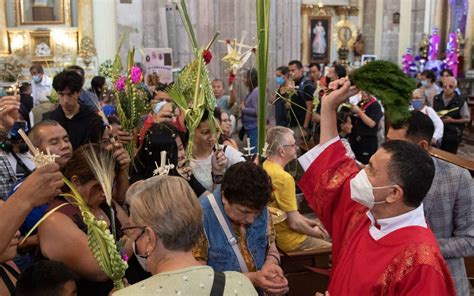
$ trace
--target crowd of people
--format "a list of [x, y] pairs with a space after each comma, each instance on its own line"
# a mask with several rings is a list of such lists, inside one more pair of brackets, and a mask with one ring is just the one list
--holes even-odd
[[[113, 93], [105, 77], [97, 76], [90, 80], [91, 89], [86, 90], [86, 72], [79, 66], [71, 66], [52, 77], [47, 76], [41, 65], [33, 64], [30, 69], [32, 80], [21, 85], [19, 95], [0, 98], [0, 290], [1, 295], [285, 295], [289, 290], [279, 253], [321, 249], [332, 250], [332, 270], [328, 293], [332, 295], [469, 295], [469, 286], [463, 258], [474, 254], [474, 182], [466, 169], [430, 156], [428, 150], [433, 146], [456, 154], [466, 123], [471, 121], [466, 100], [450, 70], [444, 70], [439, 78], [429, 69], [418, 75], [418, 88], [413, 92], [410, 117], [404, 121], [386, 126], [383, 103], [375, 97], [352, 86], [347, 78], [350, 70], [341, 64], [325, 65], [311, 63], [305, 68], [300, 61], [294, 60], [274, 70], [276, 89], [268, 94], [268, 104], [274, 105], [274, 119], [266, 131], [266, 148], [260, 165], [256, 156], [258, 137], [258, 82], [256, 69], [247, 69], [241, 76], [244, 94], [232, 87], [228, 93], [223, 79], [214, 78], [212, 85], [217, 104], [213, 113], [205, 110], [195, 131], [191, 155], [187, 155], [189, 132], [186, 128], [184, 112], [180, 112], [167, 92], [169, 85], [160, 84], [157, 77], [141, 81], [149, 108], [133, 131], [124, 130], [117, 115]], [[126, 288], [117, 291], [96, 260], [88, 245], [87, 228], [80, 209], [61, 193], [68, 193], [63, 177], [74, 185], [95, 217], [105, 222], [114, 236], [124, 242], [121, 250], [127, 259]], [[108, 204], [99, 180], [86, 159], [91, 152], [114, 159], [113, 202]], [[36, 168], [19, 129], [26, 131], [32, 144], [43, 153], [55, 155], [54, 163]], [[297, 193], [302, 192], [316, 216], [311, 218], [300, 212]], [[286, 220], [273, 223], [272, 208], [284, 213]], [[287, 168], [297, 164], [304, 172], [303, 177], [295, 176]], [[218, 134], [213, 133], [213, 117], [219, 122]], [[160, 164], [167, 164], [167, 174], [158, 173]], [[133, 139], [136, 146], [131, 152], [125, 148]], [[107, 116], [107, 127], [99, 111]]]

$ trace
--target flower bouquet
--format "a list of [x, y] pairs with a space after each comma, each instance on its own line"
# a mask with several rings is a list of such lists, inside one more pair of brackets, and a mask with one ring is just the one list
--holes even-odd
[[[139, 67], [135, 66], [133, 59], [135, 50], [134, 48], [128, 52], [127, 61], [127, 68], [124, 75], [119, 75], [121, 67], [120, 58], [117, 53], [114, 64], [114, 68], [112, 71], [112, 76], [114, 87], [115, 98], [117, 112], [122, 128], [132, 134], [135, 134], [140, 117], [146, 113], [147, 109], [146, 94], [140, 85], [143, 77], [143, 75]], [[129, 154], [131, 159], [134, 159], [135, 139], [133, 138], [125, 147]]]
[[107, 60], [99, 65], [99, 75], [104, 77], [107, 78], [111, 78], [112, 76], [112, 67], [113, 67], [112, 63], [110, 59]]

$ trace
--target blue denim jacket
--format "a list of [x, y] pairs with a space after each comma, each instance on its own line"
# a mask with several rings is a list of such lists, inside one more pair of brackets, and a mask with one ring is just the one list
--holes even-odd
[[[206, 236], [208, 240], [208, 258], [207, 265], [211, 266], [216, 271], [222, 272], [227, 271], [234, 271], [241, 272], [240, 266], [231, 246], [226, 237], [225, 233], [220, 225], [218, 220], [214, 213], [209, 201], [208, 197], [203, 195], [200, 199], [201, 206], [203, 210], [204, 222], [204, 228]], [[252, 256], [257, 270], [260, 270], [264, 264], [268, 245], [267, 230], [268, 217], [266, 207], [248, 228], [246, 233], [247, 237], [247, 246]], [[232, 224], [225, 214], [221, 198], [221, 191], [219, 187], [213, 194], [228, 224], [231, 231], [233, 232]]]

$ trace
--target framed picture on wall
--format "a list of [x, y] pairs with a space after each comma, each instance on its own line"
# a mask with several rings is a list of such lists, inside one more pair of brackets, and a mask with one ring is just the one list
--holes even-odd
[[309, 28], [307, 28], [309, 35], [309, 44], [307, 45], [308, 55], [310, 62], [325, 63], [330, 63], [330, 57], [331, 35], [330, 31], [331, 17], [329, 16], [311, 16], [309, 19]]
[[31, 47], [31, 51], [32, 61], [46, 61], [54, 59], [54, 45], [50, 35], [50, 31], [35, 31], [30, 33]]
[[361, 65], [365, 65], [366, 63], [377, 60], [377, 56], [375, 55], [362, 55], [361, 60]]
[[64, 24], [70, 27], [71, 15], [71, 0], [16, 0], [16, 6], [15, 6], [17, 21], [17, 25], [21, 26], [30, 25], [49, 25]]

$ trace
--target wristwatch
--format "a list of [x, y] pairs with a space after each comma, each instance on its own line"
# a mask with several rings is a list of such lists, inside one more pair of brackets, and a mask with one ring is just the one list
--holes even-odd
[[213, 173], [212, 172], [212, 177], [214, 185], [215, 184], [221, 184], [223, 179], [223, 175], [216, 175]]

